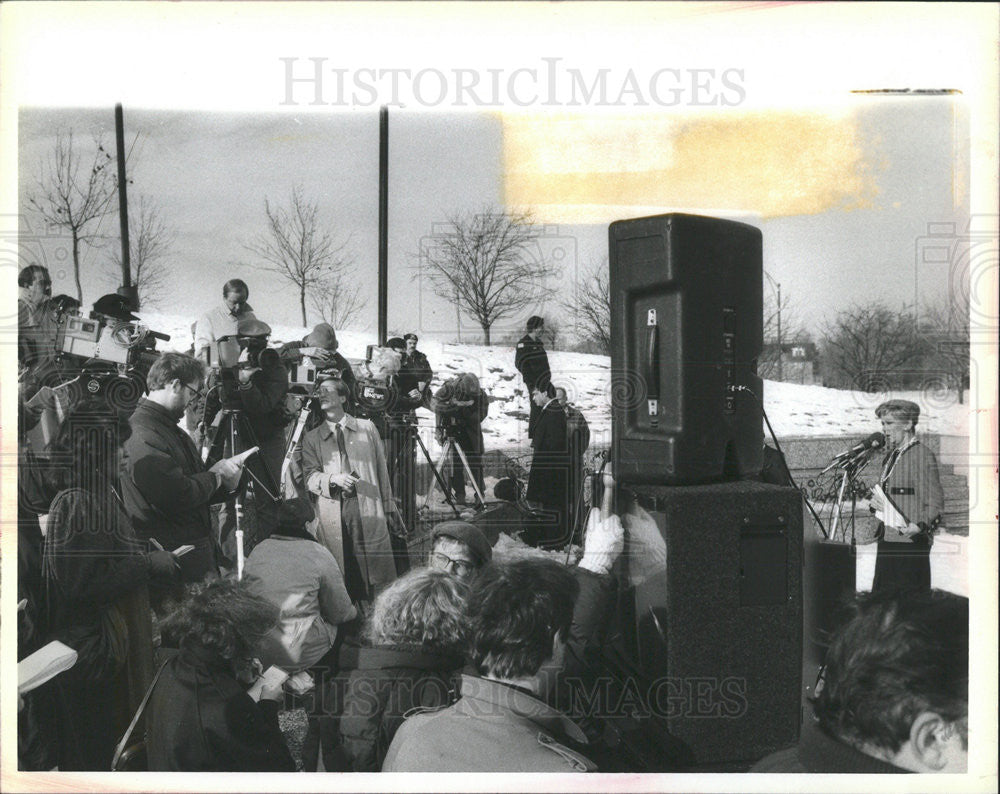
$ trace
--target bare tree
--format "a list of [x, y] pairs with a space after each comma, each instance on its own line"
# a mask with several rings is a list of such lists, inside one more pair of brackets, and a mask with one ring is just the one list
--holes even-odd
[[556, 273], [556, 269], [541, 252], [538, 242], [540, 234], [529, 212], [507, 213], [487, 207], [479, 213], [458, 214], [449, 218], [444, 232], [422, 240], [417, 268], [427, 279], [435, 293], [445, 301], [454, 302], [483, 328], [485, 345], [490, 345], [491, 329], [496, 322], [535, 305], [554, 291], [544, 281]]
[[824, 365], [828, 374], [860, 390], [870, 392], [889, 386], [901, 385], [906, 378], [920, 368], [927, 347], [917, 330], [914, 315], [904, 307], [896, 312], [878, 301], [842, 310], [833, 322], [825, 325], [823, 329]]
[[970, 306], [967, 296], [960, 296], [958, 300], [925, 306], [920, 331], [926, 336], [930, 346], [929, 363], [934, 370], [943, 374], [949, 388], [956, 390], [960, 405], [964, 400], [964, 389], [968, 388], [970, 373]]
[[103, 146], [103, 138], [99, 136], [94, 139], [95, 152], [89, 158], [74, 145], [74, 135], [71, 129], [66, 135], [58, 134], [53, 152], [40, 165], [35, 189], [28, 194], [28, 203], [45, 221], [50, 227], [65, 229], [71, 235], [74, 276], [78, 300], [83, 301], [80, 254], [81, 244], [89, 244], [97, 237], [91, 230], [111, 208], [117, 185], [114, 156]]
[[319, 216], [318, 203], [305, 200], [300, 187], [293, 188], [288, 207], [273, 206], [265, 197], [265, 211], [267, 218], [267, 231], [260, 234], [244, 248], [264, 260], [265, 264], [254, 266], [277, 274], [295, 285], [298, 290], [303, 326], [307, 325], [306, 297], [311, 289], [341, 273], [352, 261], [345, 251], [348, 241], [337, 244], [330, 232], [323, 228]]
[[764, 290], [762, 323], [765, 348], [758, 360], [758, 375], [767, 378], [773, 378], [778, 376], [780, 369], [778, 365], [780, 351], [794, 343], [808, 340], [810, 336], [803, 326], [796, 307], [788, 293], [781, 294], [779, 305], [776, 291]]
[[[165, 260], [176, 239], [176, 233], [163, 219], [159, 206], [150, 198], [140, 195], [135, 211], [129, 213], [129, 233], [131, 274], [132, 282], [137, 288], [141, 305], [158, 307], [169, 278], [169, 271]], [[121, 247], [112, 247], [111, 261], [107, 268], [108, 274], [116, 280], [121, 278]]]
[[311, 303], [323, 320], [337, 329], [349, 327], [367, 306], [368, 300], [362, 296], [360, 285], [348, 282], [344, 275], [339, 273], [319, 282], [311, 294]]
[[594, 347], [605, 355], [610, 355], [611, 347], [609, 269], [607, 257], [599, 262], [591, 265], [573, 286], [571, 292], [560, 302], [564, 309], [568, 312], [577, 336]]

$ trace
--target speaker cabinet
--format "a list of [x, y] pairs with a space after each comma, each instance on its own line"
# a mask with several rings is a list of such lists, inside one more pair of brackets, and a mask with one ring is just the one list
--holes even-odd
[[649, 558], [661, 556], [627, 541], [624, 558], [629, 586], [620, 596], [617, 627], [624, 652], [641, 674], [650, 712], [663, 721], [672, 740], [665, 752], [680, 769], [754, 762], [772, 751], [794, 744], [799, 735], [802, 670], [803, 609], [802, 594], [803, 541], [802, 498], [798, 490], [748, 481], [692, 487], [639, 487], [636, 501], [654, 520], [664, 542], [666, 564], [650, 575]]
[[[755, 371], [762, 344], [762, 240], [760, 230], [739, 222], [680, 214], [617, 221], [609, 226], [609, 247], [611, 303], [613, 443], [616, 475], [621, 482], [684, 485], [734, 480], [758, 475], [762, 466], [762, 382]], [[739, 386], [751, 390], [755, 396], [739, 390]]]

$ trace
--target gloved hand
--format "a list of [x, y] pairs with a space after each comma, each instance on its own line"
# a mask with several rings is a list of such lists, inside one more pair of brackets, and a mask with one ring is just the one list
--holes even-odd
[[166, 582], [175, 580], [179, 574], [180, 570], [180, 564], [178, 560], [171, 552], [164, 550], [154, 550], [146, 554], [150, 575], [153, 579]]
[[588, 519], [584, 544], [584, 550], [579, 567], [597, 574], [604, 575], [609, 573], [613, 565], [624, 549], [624, 530], [618, 516], [613, 514], [602, 520], [599, 509], [591, 509]]

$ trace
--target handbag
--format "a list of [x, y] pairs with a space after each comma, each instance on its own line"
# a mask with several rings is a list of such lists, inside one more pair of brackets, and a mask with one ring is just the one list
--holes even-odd
[[145, 732], [142, 738], [131, 744], [128, 744], [140, 719], [161, 673], [169, 660], [168, 657], [158, 668], [140, 704], [127, 729], [116, 747], [111, 764], [111, 771], [135, 772], [148, 771], [148, 759]]

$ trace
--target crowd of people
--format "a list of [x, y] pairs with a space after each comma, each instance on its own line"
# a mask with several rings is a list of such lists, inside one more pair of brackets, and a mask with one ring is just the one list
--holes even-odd
[[[508, 494], [520, 507], [522, 540], [541, 551], [504, 558], [476, 520], [450, 519], [433, 525], [426, 557], [412, 559], [392, 468], [407, 447], [391, 439], [421, 405], [434, 413], [442, 444], [450, 444], [449, 487], [455, 503], [467, 503], [467, 484], [485, 507], [483, 423], [491, 400], [474, 374], [462, 372], [433, 388], [434, 373], [414, 333], [386, 342], [394, 360], [383, 385], [391, 400], [378, 417], [366, 416], [365, 382], [339, 352], [335, 329], [322, 323], [302, 340], [269, 347], [270, 328], [249, 307], [249, 287], [237, 278], [223, 285], [223, 302], [198, 320], [192, 353], [162, 352], [150, 357], [141, 398], [122, 402], [100, 389], [64, 400], [53, 387], [71, 366], [56, 348], [60, 316], [76, 308], [51, 298], [48, 272], [33, 266], [21, 272], [18, 548], [19, 660], [56, 639], [78, 652], [74, 666], [26, 695], [19, 707], [19, 763], [23, 770], [108, 770], [132, 716], [141, 712], [150, 771], [292, 771], [297, 767], [277, 721], [281, 708], [297, 704], [309, 713], [304, 769], [336, 771], [594, 772], [613, 749], [578, 709], [573, 687], [591, 688], [616, 596], [627, 583], [619, 564], [634, 499], [621, 499], [609, 464], [596, 474], [590, 503], [585, 505], [583, 455], [590, 441], [586, 421], [552, 380], [539, 317], [531, 317], [514, 355], [530, 403], [528, 429], [533, 451], [526, 492]], [[919, 408], [893, 400], [877, 409], [890, 443], [873, 509], [883, 516], [889, 499], [912, 520], [880, 541], [876, 588], [834, 639], [800, 746], [759, 762], [758, 771], [955, 771], [963, 768], [967, 749], [968, 601], [930, 589], [927, 548], [943, 508], [933, 455], [914, 439]], [[583, 548], [577, 560], [544, 553], [575, 542]], [[45, 422], [55, 428], [43, 446], [34, 430]]]

